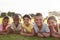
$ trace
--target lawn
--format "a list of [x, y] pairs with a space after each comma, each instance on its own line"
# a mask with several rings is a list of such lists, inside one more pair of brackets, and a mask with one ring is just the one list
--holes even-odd
[[0, 35], [0, 40], [60, 40], [59, 38], [50, 38], [52, 37], [46, 38], [40, 38], [36, 36], [32, 37], [28, 37], [22, 36], [18, 34], [11, 34], [7, 35]]
[[[60, 40], [59, 38], [50, 38], [52, 37], [45, 38], [41, 38], [36, 36], [32, 37], [28, 37], [22, 36], [18, 34], [11, 34], [7, 35], [0, 35], [0, 40]], [[0, 23], [2, 23], [2, 18], [0, 18]], [[13, 21], [11, 17], [10, 19], [10, 23]]]

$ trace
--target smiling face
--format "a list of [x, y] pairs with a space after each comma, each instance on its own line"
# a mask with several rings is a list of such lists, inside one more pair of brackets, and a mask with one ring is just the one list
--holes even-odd
[[26, 16], [23, 20], [25, 25], [29, 25], [29, 24], [31, 20], [27, 17]]
[[19, 22], [19, 18], [15, 18], [14, 21], [15, 25], [18, 25]]
[[41, 26], [43, 23], [43, 17], [41, 16], [35, 16], [34, 21], [37, 25], [37, 26]]
[[50, 19], [49, 21], [48, 19], [48, 24], [50, 27], [54, 27], [56, 25], [56, 21], [52, 19]]
[[3, 19], [3, 22], [2, 22], [5, 27], [8, 23], [9, 21], [9, 19]]

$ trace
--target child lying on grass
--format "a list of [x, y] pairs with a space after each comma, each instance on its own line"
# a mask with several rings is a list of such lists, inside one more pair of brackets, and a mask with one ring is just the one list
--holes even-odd
[[9, 30], [10, 25], [9, 22], [9, 16], [8, 18], [7, 16], [3, 18], [2, 23], [0, 26], [0, 34], [7, 34]]
[[49, 37], [50, 35], [50, 31], [48, 25], [43, 22], [43, 17], [41, 13], [37, 13], [34, 18], [34, 23], [33, 24], [35, 32], [36, 33], [38, 37]]
[[19, 34], [21, 30], [22, 26], [22, 24], [18, 21], [20, 20], [18, 15], [16, 15], [13, 17], [13, 21], [10, 28], [9, 27], [10, 32], [9, 30], [10, 33], [15, 33]]
[[33, 25], [31, 23], [31, 19], [29, 15], [24, 15], [23, 18], [23, 22], [24, 22], [22, 26], [22, 28], [21, 35], [26, 36], [34, 36], [34, 32]]
[[50, 31], [52, 37], [60, 38], [60, 37], [59, 30], [60, 32], [59, 28], [59, 24], [57, 22], [56, 18], [54, 16], [50, 16], [47, 21], [48, 25], [49, 25]]

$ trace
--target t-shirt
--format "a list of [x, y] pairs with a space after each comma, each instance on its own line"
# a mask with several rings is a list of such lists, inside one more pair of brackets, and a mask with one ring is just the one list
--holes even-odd
[[33, 23], [34, 29], [36, 33], [41, 32], [41, 33], [46, 32], [50, 32], [50, 30], [48, 26], [46, 26], [48, 25], [43, 23], [42, 27], [39, 31], [38, 25], [37, 27], [36, 23]]
[[[0, 31], [3, 31], [3, 26], [4, 25], [0, 24]], [[9, 26], [10, 28], [10, 24], [8, 24], [5, 29], [6, 31]]]
[[22, 26], [24, 30], [24, 32], [26, 32], [31, 33], [33, 28], [33, 25], [31, 24], [27, 26], [24, 24]]
[[16, 26], [14, 22], [11, 24], [11, 29], [13, 30], [20, 31], [22, 27], [22, 24], [20, 22], [16, 28]]

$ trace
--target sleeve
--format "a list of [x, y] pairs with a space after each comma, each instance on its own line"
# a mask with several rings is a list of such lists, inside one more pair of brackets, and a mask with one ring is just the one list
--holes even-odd
[[33, 25], [31, 23], [31, 29], [33, 29]]
[[21, 31], [22, 27], [22, 24], [19, 24], [19, 28]]
[[12, 23], [10, 28], [13, 29], [14, 29], [14, 27]]
[[35, 33], [38, 33], [38, 29], [36, 25], [34, 23], [33, 26]]
[[45, 28], [45, 32], [50, 32], [50, 30], [48, 26], [46, 24]]

